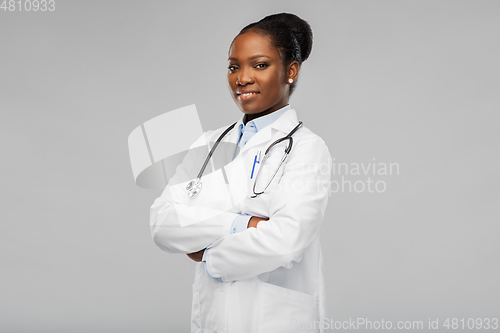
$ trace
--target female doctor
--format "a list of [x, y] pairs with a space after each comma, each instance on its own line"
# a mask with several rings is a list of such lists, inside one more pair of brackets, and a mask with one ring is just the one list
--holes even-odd
[[192, 147], [219, 140], [223, 151], [219, 156], [230, 156], [226, 164], [210, 172], [202, 171], [202, 178], [188, 170], [200, 168], [202, 164], [186, 157], [161, 195], [153, 204], [150, 211], [151, 234], [157, 246], [170, 253], [184, 253], [196, 262], [191, 321], [191, 332], [263, 333], [322, 332], [321, 324], [326, 318], [322, 252], [320, 245], [320, 228], [329, 197], [332, 160], [325, 142], [305, 126], [301, 126], [295, 110], [290, 107], [289, 99], [296, 85], [301, 64], [308, 58], [312, 48], [312, 32], [309, 23], [292, 14], [283, 13], [268, 16], [243, 28], [230, 44], [227, 79], [231, 96], [244, 115], [234, 125], [207, 132]]

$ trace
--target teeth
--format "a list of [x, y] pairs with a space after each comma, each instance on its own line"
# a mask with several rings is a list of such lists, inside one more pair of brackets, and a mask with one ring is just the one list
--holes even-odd
[[252, 94], [257, 94], [254, 92], [250, 92], [252, 93], [247, 93], [239, 94], [243, 96], [248, 96]]

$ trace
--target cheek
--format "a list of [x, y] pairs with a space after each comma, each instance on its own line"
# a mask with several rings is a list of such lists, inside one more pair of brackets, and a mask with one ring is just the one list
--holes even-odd
[[268, 96], [273, 99], [279, 97], [277, 96], [281, 95], [282, 88], [282, 84], [280, 80], [278, 78], [274, 77], [267, 81], [267, 87], [266, 91], [268, 92]]
[[262, 82], [263, 82], [265, 86], [267, 91], [278, 91], [280, 88], [281, 81], [278, 75], [273, 73], [274, 74], [266, 75], [266, 76], [261, 79], [263, 79]]
[[236, 79], [235, 79], [230, 75], [228, 75], [227, 78], [227, 83], [230, 90], [233, 91], [236, 89]]

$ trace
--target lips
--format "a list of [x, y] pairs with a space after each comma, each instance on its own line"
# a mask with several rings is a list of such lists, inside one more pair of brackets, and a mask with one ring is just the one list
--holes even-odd
[[250, 90], [239, 90], [241, 91], [237, 91], [236, 93], [239, 99], [244, 101], [252, 99], [256, 97], [259, 93], [258, 91]]

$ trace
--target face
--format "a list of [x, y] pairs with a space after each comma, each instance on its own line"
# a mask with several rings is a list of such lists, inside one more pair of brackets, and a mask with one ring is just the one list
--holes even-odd
[[246, 114], [246, 121], [271, 113], [287, 105], [288, 104], [289, 86], [287, 82], [289, 78], [296, 79], [295, 70], [285, 72], [284, 66], [277, 50], [272, 44], [268, 37], [253, 31], [249, 31], [235, 38], [229, 52], [227, 77], [229, 89], [234, 100], [242, 112]]

